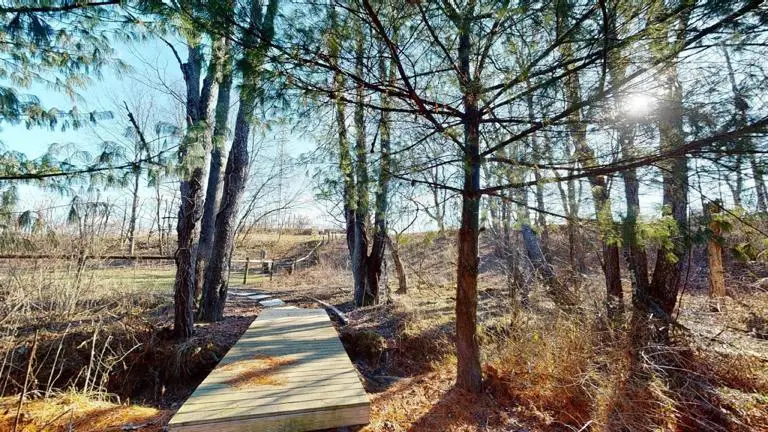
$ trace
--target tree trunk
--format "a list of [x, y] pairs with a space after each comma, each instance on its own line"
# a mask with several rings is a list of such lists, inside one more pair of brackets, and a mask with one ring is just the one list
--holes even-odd
[[750, 166], [753, 173], [753, 180], [754, 180], [757, 198], [757, 209], [759, 213], [764, 213], [768, 212], [768, 191], [766, 187], [763, 175], [763, 170], [759, 163], [755, 154], [750, 154], [749, 158], [750, 160]]
[[124, 242], [125, 236], [127, 218], [128, 212], [127, 204], [126, 202], [123, 208], [123, 216], [122, 216], [120, 229], [119, 240], [120, 247], [122, 248]]
[[[638, 293], [647, 293], [649, 286], [647, 253], [644, 246], [639, 243], [637, 223], [640, 212], [639, 189], [639, 183], [636, 170], [632, 169], [622, 173], [624, 184], [627, 212], [623, 224], [623, 236], [626, 246], [628, 266], [633, 290], [633, 305], [638, 302]], [[634, 153], [631, 136], [623, 135], [621, 130], [619, 139], [623, 157], [628, 158]]]
[[[234, 237], [236, 232], [238, 208], [247, 182], [249, 162], [248, 144], [257, 98], [256, 94], [259, 83], [258, 71], [262, 66], [274, 34], [274, 20], [278, 10], [278, 0], [270, 0], [262, 19], [261, 2], [252, 3], [250, 20], [245, 42], [246, 49], [242, 58], [243, 65], [249, 73], [244, 76], [239, 95], [239, 104], [232, 146], [230, 150], [225, 171], [222, 196], [215, 222], [215, 230], [211, 256], [205, 272], [205, 281], [199, 313], [200, 319], [208, 322], [222, 320], [226, 301]], [[222, 106], [222, 112], [217, 112], [217, 117], [222, 113], [220, 125], [225, 125]]]
[[[622, 228], [622, 235], [624, 242], [633, 295], [633, 304], [637, 303], [637, 292], [647, 293], [649, 285], [647, 257], [645, 249], [640, 243], [637, 231], [637, 222], [640, 215], [639, 184], [636, 169], [632, 168], [621, 172], [623, 181], [626, 204], [626, 216], [623, 221]], [[623, 158], [628, 161], [637, 156], [634, 147], [634, 136], [633, 127], [625, 120], [620, 120], [616, 127], [618, 144]], [[620, 48], [612, 47], [607, 60], [608, 72], [612, 82], [617, 83], [622, 82], [626, 76], [626, 60]], [[609, 41], [619, 41], [617, 22], [621, 12], [616, 9], [616, 2], [609, 3], [610, 16], [607, 28]], [[619, 112], [619, 102], [614, 109]]]
[[[440, 195], [440, 190], [435, 186], [431, 188], [433, 201], [435, 205], [434, 218], [438, 228], [438, 233], [442, 235], [445, 233], [445, 207], [446, 203]], [[441, 167], [435, 167], [433, 182], [438, 184], [439, 178], [439, 174]], [[430, 173], [432, 172], [430, 169]]]
[[536, 195], [537, 209], [536, 224], [538, 229], [541, 233], [542, 245], [545, 255], [548, 254], [549, 242], [549, 231], [545, 214], [546, 209], [544, 197], [544, 188], [545, 186], [542, 181], [542, 176], [540, 171], [537, 168], [534, 172], [534, 179], [536, 182]]
[[163, 226], [161, 214], [161, 206], [162, 200], [160, 192], [160, 181], [158, 178], [155, 185], [155, 196], [156, 204], [155, 213], [156, 221], [158, 229], [158, 251], [160, 255], [164, 255], [163, 240]]
[[[563, 187], [561, 182], [557, 183], [564, 213], [567, 217], [566, 224], [566, 231], [568, 239], [569, 255], [569, 264], [573, 272], [583, 273], [586, 269], [583, 248], [578, 229], [579, 204], [577, 198], [576, 182], [572, 179], [568, 179]], [[549, 155], [549, 162], [553, 164], [551, 136], [546, 131], [543, 133], [545, 148], [544, 153]], [[562, 144], [566, 159], [571, 159], [571, 152], [567, 142]]]
[[386, 236], [387, 246], [389, 249], [395, 266], [395, 270], [398, 280], [398, 288], [395, 294], [407, 294], [408, 290], [407, 285], [407, 279], [404, 267], [400, 258], [398, 246], [393, 242], [390, 236]]
[[[591, 187], [602, 252], [603, 266], [607, 296], [606, 308], [609, 316], [615, 316], [623, 310], [623, 296], [620, 277], [619, 240], [614, 224], [609, 193], [605, 176], [590, 176], [588, 179]], [[585, 170], [599, 165], [594, 151], [587, 143], [586, 123], [582, 121], [581, 110], [576, 110], [569, 116], [571, 132], [571, 136], [574, 142], [576, 158]], [[565, 80], [565, 89], [566, 99], [569, 105], [575, 106], [581, 102], [580, 78], [577, 71], [571, 71]], [[566, 14], [562, 13], [567, 10], [565, 4], [559, 3], [558, 8], [558, 34], [562, 34], [568, 25]], [[573, 51], [570, 43], [563, 43], [560, 48], [564, 61], [569, 62], [573, 57]]]
[[[335, 116], [338, 138], [339, 168], [342, 179], [343, 209], [344, 214], [346, 242], [351, 263], [354, 256], [354, 240], [356, 200], [354, 170], [348, 138], [346, 119], [346, 105], [342, 98], [345, 87], [344, 75], [337, 69], [334, 73], [334, 92], [336, 96], [335, 101]], [[331, 35], [328, 40], [329, 48], [329, 54], [332, 64], [336, 64], [338, 60], [340, 43]], [[331, 27], [335, 28], [339, 25], [335, 9], [331, 8], [329, 12], [330, 16]]]
[[[389, 98], [386, 94], [382, 94], [381, 103], [385, 110], [381, 112], [379, 126], [380, 152], [380, 161], [378, 183], [375, 200], [375, 208], [373, 242], [368, 261], [368, 290], [374, 304], [379, 303], [380, 291], [380, 284], [385, 265], [385, 257], [388, 235], [388, 217], [390, 170], [390, 153], [391, 149], [390, 132], [390, 115], [386, 108], [390, 106]], [[379, 60], [379, 74], [382, 80], [388, 80], [391, 84], [394, 80], [394, 67], [391, 66], [388, 72], [386, 58], [382, 55]]]
[[577, 299], [557, 278], [553, 268], [546, 260], [541, 248], [538, 237], [528, 223], [521, 226], [521, 232], [527, 255], [537, 273], [543, 280], [548, 289], [548, 294], [557, 305], [565, 310], [569, 310], [577, 304]]
[[367, 252], [368, 248], [367, 229], [366, 219], [360, 213], [356, 212], [354, 219], [354, 240], [352, 264], [352, 269], [354, 284], [354, 299], [355, 305], [359, 307], [373, 304], [374, 300], [368, 291], [367, 282]]
[[169, 203], [166, 200], [165, 213], [165, 220], [167, 224], [165, 230], [165, 243], [167, 247], [170, 247], [171, 242], [170, 238], [173, 231], [173, 210], [175, 207], [176, 194], [176, 190], [174, 190], [174, 193]]
[[135, 255], [136, 231], [136, 226], [138, 213], [139, 199], [140, 177], [141, 176], [140, 171], [134, 172], [134, 183], [132, 193], [132, 203], [130, 216], [128, 230], [128, 251], [130, 255]]
[[177, 268], [174, 289], [174, 335], [178, 338], [185, 339], [191, 337], [193, 333], [193, 302], [194, 272], [194, 257], [193, 250], [195, 243], [196, 225], [202, 213], [202, 183], [204, 179], [204, 169], [199, 167], [194, 169], [189, 179], [181, 181], [181, 204], [178, 216], [177, 227], [178, 246], [175, 255], [175, 262]]
[[455, 309], [456, 317], [457, 387], [473, 393], [479, 393], [482, 389], [482, 379], [479, 346], [477, 338], [477, 284], [479, 261], [478, 253], [479, 233], [480, 176], [481, 164], [479, 149], [481, 115], [478, 109], [478, 93], [470, 71], [471, 31], [469, 21], [465, 20], [459, 31], [458, 56], [460, 79], [464, 92], [463, 96], [464, 114], [464, 180], [462, 192], [462, 207], [458, 243], [457, 288]]
[[577, 195], [576, 180], [567, 180], [567, 204], [568, 213], [567, 228], [569, 244], [569, 258], [571, 267], [574, 272], [583, 274], [587, 271], [587, 267], [585, 263], [583, 239], [580, 232], [579, 219], [579, 212], [580, 204]]
[[[356, 104], [354, 116], [356, 135], [355, 153], [356, 157], [355, 163], [356, 181], [356, 203], [354, 219], [354, 233], [352, 265], [352, 270], [354, 282], [354, 300], [357, 307], [375, 304], [376, 299], [369, 286], [368, 259], [368, 241], [367, 234], [369, 202], [368, 195], [367, 151], [366, 142], [364, 95], [364, 89], [362, 83], [358, 83], [356, 87]], [[356, 72], [359, 76], [363, 76], [364, 70], [364, 60], [365, 34], [359, 21], [356, 23]]]
[[197, 249], [196, 266], [195, 301], [199, 302], [202, 296], [205, 283], [205, 271], [212, 253], [216, 216], [221, 201], [222, 189], [222, 177], [223, 153], [226, 138], [232, 81], [231, 63], [228, 59], [225, 63], [225, 69], [220, 86], [218, 99], [216, 104], [213, 140], [204, 209], [201, 223], [200, 238]]
[[[510, 209], [509, 214], [504, 216], [503, 225], [503, 236], [505, 248], [504, 250], [506, 261], [507, 283], [513, 297], [519, 296], [519, 303], [525, 307], [529, 306], [529, 287], [525, 276], [521, 268], [523, 263], [522, 254], [518, 253], [518, 248], [512, 243], [512, 232], [511, 225], [512, 211]], [[508, 194], [517, 204], [516, 218], [520, 227], [530, 227], [530, 212], [525, 204], [528, 202], [528, 190], [525, 188], [518, 188], [509, 191]], [[509, 179], [513, 182], [519, 182], [523, 180], [518, 176], [514, 176]], [[539, 244], [537, 239], [537, 245], [539, 251], [543, 251]]]
[[187, 136], [182, 140], [183, 144], [179, 152], [182, 165], [186, 165], [187, 176], [182, 175], [180, 186], [181, 200], [177, 228], [178, 243], [175, 258], [177, 268], [174, 287], [174, 336], [183, 339], [189, 338], [193, 331], [193, 311], [195, 280], [195, 258], [194, 249], [197, 243], [198, 222], [202, 216], [204, 201], [203, 183], [206, 176], [207, 160], [201, 161], [196, 160], [189, 154], [194, 152], [194, 146], [199, 146], [204, 154], [209, 154], [212, 138], [213, 113], [211, 109], [211, 102], [217, 99], [218, 83], [219, 52], [215, 48], [208, 66], [208, 73], [200, 89], [200, 79], [203, 60], [203, 53], [201, 45], [189, 45], [188, 61], [182, 66], [187, 92]]
[[[545, 214], [544, 189], [541, 172], [538, 168], [534, 168], [533, 172], [536, 183], [536, 202], [537, 206], [536, 223], [537, 227], [541, 233], [542, 249], [547, 255], [548, 237], [548, 231]], [[534, 162], [538, 163], [543, 160], [540, 150], [539, 140], [535, 132], [530, 137], [531, 152]], [[535, 119], [533, 93], [532, 91], [526, 96], [526, 101], [529, 121], [533, 124]], [[526, 80], [526, 87], [530, 92], [531, 86], [530, 80]]]
[[253, 113], [253, 99], [249, 100], [241, 97], [235, 128], [234, 138], [226, 166], [221, 204], [215, 220], [215, 234], [212, 252], [205, 276], [205, 284], [199, 312], [199, 320], [209, 322], [222, 320], [227, 294], [231, 257], [233, 250], [232, 245], [235, 233], [237, 211], [247, 180], [249, 162], [248, 151], [248, 140], [250, 132], [250, 118]]
[[721, 211], [721, 204], [717, 202], [712, 202], [705, 205], [705, 214], [710, 230], [710, 237], [707, 244], [708, 270], [709, 294], [710, 307], [712, 311], [719, 312], [723, 312], [724, 300], [726, 293], [722, 252], [721, 222], [717, 218]]
[[[669, 336], [669, 320], [675, 307], [688, 251], [688, 198], [687, 194], [688, 176], [688, 156], [680, 156], [675, 158], [662, 161], [658, 164], [661, 170], [663, 185], [663, 215], [674, 218], [676, 230], [669, 234], [673, 245], [671, 250], [659, 248], [653, 275], [648, 294], [640, 299], [644, 304], [646, 313], [658, 322], [653, 338], [665, 343]], [[683, 110], [683, 96], [682, 87], [679, 81], [676, 64], [672, 62], [669, 66], [659, 72], [658, 77], [661, 87], [668, 92], [660, 97], [661, 102], [658, 113], [659, 145], [662, 152], [672, 151], [684, 145]], [[662, 37], [656, 37], [651, 45], [652, 52], [657, 56], [666, 56], [670, 45], [666, 36], [669, 30], [663, 26], [657, 30]], [[684, 13], [676, 32], [682, 35], [686, 27], [688, 16]], [[667, 12], [660, 6], [652, 15], [662, 15]]]

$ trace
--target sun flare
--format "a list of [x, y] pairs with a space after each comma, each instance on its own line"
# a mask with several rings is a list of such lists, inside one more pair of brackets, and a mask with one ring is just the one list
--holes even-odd
[[633, 93], [624, 98], [622, 105], [622, 109], [624, 113], [630, 116], [637, 117], [644, 116], [650, 113], [654, 108], [656, 101], [652, 96], [644, 93]]

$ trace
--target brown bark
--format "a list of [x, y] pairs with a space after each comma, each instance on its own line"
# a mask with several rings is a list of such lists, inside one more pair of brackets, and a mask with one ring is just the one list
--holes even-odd
[[181, 180], [181, 204], [178, 216], [177, 228], [178, 246], [175, 254], [176, 272], [174, 291], [174, 335], [178, 338], [185, 339], [191, 337], [193, 333], [193, 298], [194, 276], [194, 258], [193, 249], [195, 244], [196, 224], [202, 214], [202, 184], [204, 177], [204, 168], [197, 167], [192, 173], [188, 180]]
[[461, 220], [458, 238], [457, 294], [455, 307], [456, 317], [457, 387], [478, 394], [482, 389], [482, 379], [479, 346], [477, 339], [477, 284], [479, 260], [478, 255], [480, 184], [479, 128], [481, 117], [478, 107], [478, 95], [470, 70], [470, 51], [471, 47], [469, 22], [462, 26], [459, 35], [459, 66], [464, 93], [463, 97], [464, 113], [464, 180], [462, 194], [462, 205]]
[[724, 307], [724, 303], [723, 299], [726, 293], [722, 252], [722, 233], [721, 224], [717, 217], [721, 211], [721, 204], [717, 202], [712, 202], [705, 205], [705, 213], [708, 223], [710, 234], [707, 244], [709, 295], [710, 307], [713, 311], [722, 312]]
[[[377, 300], [376, 293], [371, 292], [369, 281], [369, 258], [368, 254], [369, 244], [368, 238], [369, 208], [368, 186], [369, 182], [367, 160], [364, 87], [362, 83], [357, 83], [356, 88], [354, 120], [356, 137], [355, 148], [355, 164], [356, 186], [353, 240], [353, 251], [351, 264], [354, 283], [354, 304], [359, 307], [373, 305]], [[358, 76], [363, 76], [364, 70], [365, 43], [366, 41], [361, 22], [356, 20], [356, 38], [355, 69]]]
[[164, 255], [163, 232], [163, 223], [161, 215], [161, 208], [162, 198], [160, 192], [160, 182], [158, 178], [155, 185], [155, 195], [156, 205], [155, 210], [156, 214], [155, 214], [158, 232], [158, 251], [160, 255]]
[[[380, 115], [379, 129], [380, 145], [380, 162], [377, 187], [375, 199], [375, 208], [373, 242], [368, 260], [368, 274], [367, 289], [372, 299], [374, 304], [379, 302], [380, 292], [383, 279], [386, 275], [385, 270], [385, 254], [388, 241], [388, 219], [390, 168], [390, 152], [391, 148], [390, 131], [390, 113], [384, 110]], [[394, 80], [394, 68], [391, 64], [388, 72], [386, 57], [379, 58], [379, 75], [382, 80], [388, 80], [391, 84]], [[389, 98], [386, 94], [382, 94], [381, 103], [383, 107], [390, 107]]]
[[141, 173], [142, 172], [138, 171], [134, 173], [134, 183], [132, 193], [132, 201], [130, 217], [128, 229], [128, 252], [131, 256], [135, 253], [136, 233], [136, 227], [138, 215], [139, 201], [139, 193]]
[[[353, 164], [349, 144], [346, 120], [346, 105], [342, 97], [345, 87], [344, 75], [337, 69], [334, 73], [334, 94], [338, 96], [335, 100], [335, 118], [338, 137], [339, 168], [342, 179], [343, 209], [345, 225], [345, 235], [350, 261], [354, 258], [354, 241], [356, 197]], [[335, 40], [335, 36], [331, 35], [328, 40], [330, 61], [335, 65], [338, 61], [340, 41]], [[329, 12], [332, 28], [339, 26], [335, 9], [331, 8]]]
[[232, 81], [231, 64], [228, 60], [225, 64], [225, 70], [220, 87], [218, 99], [216, 105], [213, 139], [204, 208], [196, 257], [195, 301], [199, 302], [202, 297], [205, 279], [205, 271], [212, 253], [214, 238], [216, 216], [221, 201], [222, 189], [222, 182], [223, 150], [225, 143], [230, 103]]
[[398, 247], [395, 245], [390, 236], [387, 236], [386, 239], [387, 243], [387, 247], [389, 248], [395, 267], [395, 271], [398, 279], [398, 288], [395, 294], [407, 294], [408, 290], [407, 285], [407, 279], [404, 267], [400, 258], [399, 251]]
[[[244, 76], [239, 95], [239, 105], [233, 139], [226, 166], [221, 201], [215, 222], [215, 231], [211, 256], [205, 274], [205, 281], [199, 316], [203, 321], [219, 321], [224, 317], [231, 261], [237, 224], [237, 215], [241, 199], [247, 183], [249, 164], [248, 142], [257, 101], [256, 91], [259, 84], [258, 70], [262, 67], [267, 50], [274, 34], [274, 21], [278, 8], [278, 0], [270, 0], [266, 8], [266, 13], [262, 16], [260, 3], [253, 3], [246, 40], [247, 47], [240, 62], [250, 73]], [[260, 34], [263, 38], [257, 39], [255, 34]]]
[[175, 259], [177, 269], [174, 286], [174, 334], [177, 338], [186, 339], [193, 334], [193, 311], [195, 280], [195, 258], [194, 249], [197, 243], [198, 225], [203, 212], [204, 188], [203, 184], [206, 177], [207, 162], [199, 163], [188, 156], [192, 146], [200, 146], [205, 154], [209, 152], [212, 141], [213, 116], [212, 103], [218, 96], [218, 79], [220, 60], [218, 53], [213, 54], [201, 89], [200, 80], [203, 61], [203, 51], [201, 45], [190, 45], [188, 60], [182, 67], [187, 92], [187, 133], [179, 152], [182, 165], [186, 165], [186, 174], [181, 176], [180, 187], [180, 205], [177, 224], [177, 238], [178, 242]]
[[250, 131], [250, 117], [253, 111], [253, 101], [241, 99], [241, 104], [238, 113], [235, 131], [235, 135], [226, 166], [221, 204], [216, 217], [214, 242], [209, 264], [205, 276], [205, 284], [204, 293], [199, 313], [200, 320], [208, 322], [219, 321], [223, 318], [224, 308], [227, 296], [231, 257], [233, 249], [233, 241], [235, 233], [237, 211], [247, 180], [249, 162], [248, 153], [248, 138]]
[[[626, 215], [622, 224], [622, 236], [625, 246], [627, 265], [632, 287], [633, 303], [637, 303], [637, 292], [646, 293], [649, 286], [647, 256], [645, 249], [640, 243], [637, 232], [637, 222], [640, 215], [639, 184], [636, 169], [632, 168], [621, 172], [624, 185], [624, 192], [626, 204]], [[629, 160], [637, 156], [634, 147], [634, 134], [633, 127], [627, 119], [620, 119], [616, 126], [618, 144], [623, 158]], [[608, 73], [613, 83], [621, 82], [626, 78], [627, 58], [618, 47], [612, 47], [607, 60]], [[621, 12], [616, 8], [620, 5], [615, 1], [608, 2], [609, 17], [607, 21], [607, 37], [610, 44], [619, 40], [619, 32], [617, 25]], [[616, 108], [619, 113], [618, 102]]]
[[[649, 288], [648, 267], [648, 262], [646, 250], [640, 243], [637, 232], [637, 221], [639, 217], [640, 210], [639, 193], [639, 182], [637, 176], [636, 170], [632, 169], [622, 173], [624, 182], [625, 196], [627, 204], [627, 213], [623, 223], [623, 236], [626, 246], [628, 267], [633, 288], [633, 303], [637, 302], [638, 293], [647, 293]], [[624, 157], [628, 157], [631, 153], [629, 149], [631, 145], [626, 140], [621, 144]]]

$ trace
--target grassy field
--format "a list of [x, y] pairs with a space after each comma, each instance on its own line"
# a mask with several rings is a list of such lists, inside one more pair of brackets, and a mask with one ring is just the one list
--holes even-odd
[[[172, 293], [175, 277], [175, 266], [160, 266], [146, 267], [138, 266], [136, 267], [119, 267], [90, 269], [86, 271], [84, 277], [92, 280], [95, 290], [118, 289], [161, 294]], [[230, 273], [229, 282], [230, 286], [238, 286], [243, 284], [243, 273], [242, 268], [236, 268]], [[265, 275], [256, 273], [255, 268], [249, 271], [249, 283]], [[71, 277], [65, 274], [60, 276], [64, 279]]]

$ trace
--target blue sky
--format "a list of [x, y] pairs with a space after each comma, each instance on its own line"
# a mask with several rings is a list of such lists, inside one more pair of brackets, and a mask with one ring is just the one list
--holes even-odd
[[[141, 87], [140, 82], [159, 78], [170, 84], [181, 83], [181, 73], [168, 47], [156, 41], [148, 41], [130, 46], [121, 43], [116, 45], [114, 55], [130, 65], [132, 71], [128, 73], [119, 72], [113, 69], [103, 70], [103, 79], [94, 78], [91, 84], [82, 90], [74, 97], [47, 88], [37, 84], [27, 89], [19, 89], [19, 93], [25, 93], [37, 96], [44, 107], [68, 110], [75, 108], [82, 113], [103, 110], [114, 111], [110, 99], [118, 99], [122, 96], [127, 96], [132, 88]], [[7, 149], [21, 151], [31, 158], [38, 157], [43, 154], [51, 143], [72, 142], [90, 149], [95, 148], [96, 143], [92, 131], [87, 127], [75, 131], [69, 130], [63, 132], [59, 129], [36, 128], [28, 129], [23, 125], [9, 125], [5, 124], [0, 131], [0, 138]], [[107, 128], [119, 125], [122, 119], [116, 118], [124, 113], [115, 112], [116, 119], [100, 121], [99, 127]]]
[[[39, 85], [18, 91], [37, 96], [44, 107], [68, 110], [75, 108], [82, 113], [94, 111], [113, 111], [113, 120], [102, 120], [96, 125], [89, 125], [77, 130], [66, 130], [42, 128], [27, 129], [23, 124], [17, 125], [4, 124], [0, 128], [0, 140], [7, 150], [23, 152], [29, 158], [37, 158], [44, 154], [52, 143], [67, 144], [80, 150], [96, 152], [101, 141], [119, 135], [126, 124], [125, 112], [115, 105], [145, 93], [152, 97], [160, 116], [167, 116], [169, 121], [184, 108], [169, 93], [168, 89], [183, 90], [183, 80], [178, 64], [170, 49], [160, 40], [152, 40], [130, 45], [120, 43], [115, 46], [116, 56], [129, 65], [131, 70], [128, 74], [110, 69], [104, 71], [102, 79], [95, 79], [74, 98]], [[51, 207], [69, 201], [68, 197], [30, 185], [21, 185], [19, 210]], [[310, 150], [313, 145], [306, 137], [297, 137], [285, 129], [274, 132], [287, 137], [286, 150], [293, 157]], [[295, 210], [319, 221], [325, 220], [325, 212], [312, 202], [312, 191], [308, 190], [301, 199], [302, 204]], [[119, 202], [125, 199], [126, 191], [102, 191], [101, 198]], [[154, 191], [145, 187], [140, 191], [141, 199], [147, 201], [153, 199]], [[165, 193], [170, 194], [176, 186], [174, 182], [165, 186]], [[184, 49], [179, 49], [181, 56], [185, 54]]]

